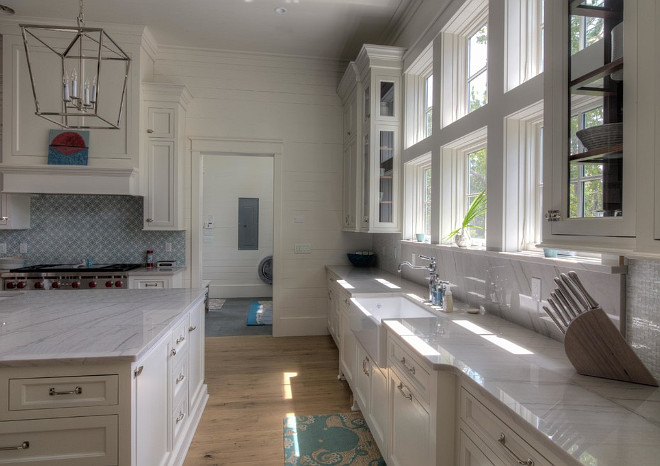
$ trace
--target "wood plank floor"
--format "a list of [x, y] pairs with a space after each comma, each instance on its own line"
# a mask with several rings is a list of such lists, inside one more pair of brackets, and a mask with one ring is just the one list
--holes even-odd
[[324, 414], [350, 411], [350, 391], [346, 382], [337, 380], [338, 366], [338, 352], [330, 336], [274, 338], [270, 336], [206, 337], [206, 380], [209, 392], [209, 400], [191, 445], [184, 465], [283, 465], [283, 419], [289, 413], [300, 415]]

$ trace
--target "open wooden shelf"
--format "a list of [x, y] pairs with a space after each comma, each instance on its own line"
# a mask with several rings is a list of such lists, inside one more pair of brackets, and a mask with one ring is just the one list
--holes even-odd
[[568, 156], [569, 162], [592, 163], [601, 163], [606, 160], [619, 159], [623, 157], [623, 144], [619, 144], [597, 149], [596, 149]]
[[591, 87], [586, 85], [623, 68], [623, 58], [619, 58], [571, 81], [569, 85], [569, 90], [571, 93], [578, 94], [597, 95], [612, 94], [613, 90], [604, 88]]

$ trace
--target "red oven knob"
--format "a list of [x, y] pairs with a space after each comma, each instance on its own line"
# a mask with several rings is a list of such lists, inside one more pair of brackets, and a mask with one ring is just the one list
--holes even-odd
[[77, 281], [73, 281], [71, 284], [72, 288], [76, 288], [75, 289], [79, 288], [80, 284], [81, 283]]
[[123, 284], [124, 283], [120, 280], [117, 280], [115, 283], [115, 287], [121, 288]]
[[34, 286], [36, 290], [37, 289], [43, 289], [44, 287], [44, 283], [42, 282], [35, 282]]
[[8, 289], [12, 289], [16, 288], [16, 286], [15, 282], [6, 282], [5, 286], [7, 290]]
[[21, 289], [25, 288], [26, 284], [26, 282], [20, 281], [17, 284], [17, 288]]
[[60, 288], [60, 286], [59, 282], [54, 281], [51, 285], [52, 288], [56, 289]]
[[113, 282], [110, 280], [109, 280], [105, 282], [105, 286], [108, 287], [108, 288], [113, 286]]
[[97, 286], [97, 282], [95, 281], [90, 281], [88, 285], [91, 288], [95, 288]]

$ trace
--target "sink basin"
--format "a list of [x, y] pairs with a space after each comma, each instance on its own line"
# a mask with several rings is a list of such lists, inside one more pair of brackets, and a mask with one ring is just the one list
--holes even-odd
[[381, 367], [385, 367], [387, 359], [386, 330], [382, 325], [382, 319], [425, 317], [436, 317], [433, 313], [422, 306], [402, 296], [391, 296], [365, 297], [352, 298], [349, 312], [351, 329], [358, 340], [373, 360]]

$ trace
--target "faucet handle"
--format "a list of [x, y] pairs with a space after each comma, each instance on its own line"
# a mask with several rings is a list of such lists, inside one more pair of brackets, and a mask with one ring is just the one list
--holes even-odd
[[436, 258], [435, 257], [431, 257], [423, 255], [421, 255], [417, 256], [421, 259], [427, 260], [431, 262], [435, 262], [436, 260]]

